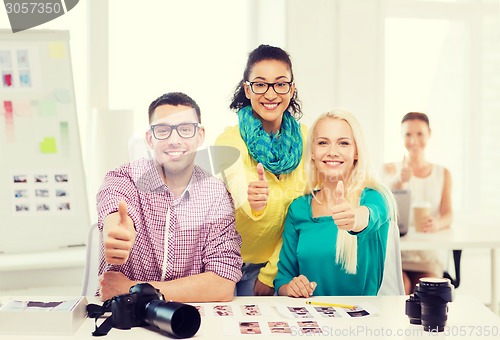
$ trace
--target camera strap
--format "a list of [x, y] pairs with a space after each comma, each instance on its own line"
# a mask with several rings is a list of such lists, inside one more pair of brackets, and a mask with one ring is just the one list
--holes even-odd
[[95, 304], [89, 304], [86, 306], [87, 312], [88, 317], [95, 318], [95, 330], [92, 334], [92, 336], [102, 336], [107, 335], [113, 326], [112, 320], [111, 316], [107, 317], [104, 322], [102, 322], [98, 327], [97, 323], [98, 319], [107, 312], [111, 312], [111, 299], [105, 301], [102, 306]]

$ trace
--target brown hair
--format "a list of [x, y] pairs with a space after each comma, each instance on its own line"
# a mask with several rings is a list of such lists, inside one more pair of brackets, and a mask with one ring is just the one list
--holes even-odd
[[418, 112], [408, 112], [402, 119], [401, 124], [409, 120], [420, 120], [426, 123], [430, 129], [429, 117], [424, 113]]

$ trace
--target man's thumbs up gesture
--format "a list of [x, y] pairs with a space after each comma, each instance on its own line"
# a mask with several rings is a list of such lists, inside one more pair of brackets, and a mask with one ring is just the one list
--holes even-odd
[[124, 201], [120, 201], [118, 208], [118, 212], [116, 212], [107, 216], [104, 222], [104, 233], [105, 237], [104, 242], [104, 248], [106, 263], [114, 265], [120, 265], [125, 263], [128, 259], [130, 252], [135, 240], [136, 234], [132, 219], [127, 215], [127, 206]]
[[263, 210], [266, 207], [269, 193], [269, 189], [267, 181], [265, 177], [264, 169], [262, 164], [258, 163], [256, 168], [258, 176], [258, 180], [249, 183], [248, 189], [247, 193], [248, 201], [252, 210], [257, 211]]
[[344, 198], [344, 186], [342, 181], [338, 181], [335, 191], [335, 196], [336, 200], [335, 204], [332, 209], [332, 217], [338, 228], [343, 230], [347, 230], [349, 231], [354, 229], [356, 220], [355, 210], [351, 206]]

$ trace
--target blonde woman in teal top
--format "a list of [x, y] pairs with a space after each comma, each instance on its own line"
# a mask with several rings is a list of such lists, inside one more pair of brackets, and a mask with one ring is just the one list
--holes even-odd
[[307, 180], [311, 193], [294, 200], [289, 208], [284, 226], [283, 243], [278, 262], [278, 273], [274, 283], [279, 295], [298, 297], [308, 297], [313, 295], [376, 295], [382, 282], [389, 224], [397, 221], [394, 200], [390, 190], [373, 178], [369, 170], [364, 139], [360, 125], [351, 113], [341, 110], [335, 110], [318, 117], [310, 131], [306, 157]]

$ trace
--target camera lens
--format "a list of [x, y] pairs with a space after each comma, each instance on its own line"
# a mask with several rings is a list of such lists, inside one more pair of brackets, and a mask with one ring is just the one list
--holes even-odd
[[186, 338], [194, 336], [200, 327], [201, 321], [200, 315], [197, 309], [193, 306], [176, 302], [167, 302], [163, 300], [152, 300], [146, 307], [146, 321], [150, 324], [155, 326], [171, 335], [180, 338]]
[[453, 301], [453, 287], [449, 279], [439, 278], [422, 278], [416, 286], [414, 294], [420, 299], [421, 311], [421, 321], [425, 331], [433, 331], [442, 332], [446, 324], [448, 308], [447, 303]]
[[448, 311], [446, 303], [442, 303], [438, 302], [434, 303], [430, 302], [421, 304], [421, 318], [423, 327], [425, 331], [433, 331], [442, 332], [446, 324]]
[[406, 300], [405, 313], [409, 318], [411, 324], [421, 324], [421, 309], [420, 300], [413, 294], [408, 297], [410, 298]]

